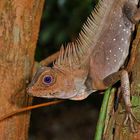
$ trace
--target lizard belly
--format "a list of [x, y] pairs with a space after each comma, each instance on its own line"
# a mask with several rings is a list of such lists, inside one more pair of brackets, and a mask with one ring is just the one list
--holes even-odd
[[101, 36], [100, 36], [90, 57], [90, 70], [89, 75], [92, 80], [92, 87], [96, 89], [103, 89], [105, 88], [102, 82], [103, 79], [109, 75], [115, 72], [117, 72], [124, 63], [128, 55], [131, 38], [132, 31], [134, 27], [134, 24], [127, 18], [125, 14], [123, 14], [123, 7], [119, 5], [115, 7], [114, 7], [110, 14], [106, 20], [106, 22], [105, 27], [101, 30], [103, 30]]

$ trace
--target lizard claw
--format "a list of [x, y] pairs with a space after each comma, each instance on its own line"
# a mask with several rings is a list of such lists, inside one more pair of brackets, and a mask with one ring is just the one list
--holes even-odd
[[123, 124], [124, 124], [125, 127], [129, 122], [130, 127], [132, 132], [135, 133], [139, 131], [137, 129], [135, 123], [140, 123], [140, 121], [138, 121], [133, 112], [131, 108], [128, 112], [127, 110], [126, 113], [125, 119]]

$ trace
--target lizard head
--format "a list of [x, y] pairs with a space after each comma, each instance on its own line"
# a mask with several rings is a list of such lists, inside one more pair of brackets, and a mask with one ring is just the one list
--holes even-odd
[[90, 94], [86, 87], [85, 83], [87, 76], [87, 71], [82, 69], [71, 70], [67, 69], [64, 68], [64, 69], [56, 67], [49, 67], [43, 66], [38, 69], [32, 81], [29, 85], [27, 89], [28, 93], [33, 96], [35, 96], [47, 98], [55, 98], [68, 99], [77, 100], [81, 100], [85, 98]]
[[[68, 43], [65, 50], [63, 46], [61, 47], [59, 56], [56, 60], [52, 68], [44, 66], [40, 68], [39, 69], [34, 76], [32, 81], [29, 85], [27, 89], [28, 93], [30, 93], [30, 95], [47, 98], [60, 98], [64, 99], [81, 100], [85, 98], [91, 93], [93, 92], [92, 88], [87, 79], [88, 77], [89, 67], [89, 63], [90, 55], [93, 49], [90, 48], [91, 44], [93, 44], [93, 36], [97, 33], [94, 27], [98, 26], [94, 23], [95, 19], [99, 20], [99, 16], [95, 12], [88, 18], [86, 23], [84, 24], [82, 29], [80, 33], [79, 32], [79, 37], [73, 42]], [[92, 33], [91, 29], [93, 29]], [[94, 17], [92, 16], [95, 15]]]

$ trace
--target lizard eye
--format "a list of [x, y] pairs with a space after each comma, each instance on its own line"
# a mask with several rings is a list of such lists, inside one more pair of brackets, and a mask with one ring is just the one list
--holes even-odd
[[49, 85], [53, 83], [54, 81], [54, 80], [53, 76], [49, 75], [47, 75], [43, 77], [43, 82], [45, 85]]

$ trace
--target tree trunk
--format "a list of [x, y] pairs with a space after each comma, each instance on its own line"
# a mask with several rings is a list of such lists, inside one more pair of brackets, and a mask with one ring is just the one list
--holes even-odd
[[[34, 55], [38, 34], [40, 22], [44, 1], [45, 0], [0, 0], [0, 116], [4, 116], [3, 115], [28, 105], [31, 104], [31, 98], [29, 98], [25, 91], [27, 82], [29, 79], [32, 70], [34, 59]], [[26, 112], [9, 118], [1, 122], [0, 123], [0, 140], [28, 140], [28, 132], [30, 113]]]

